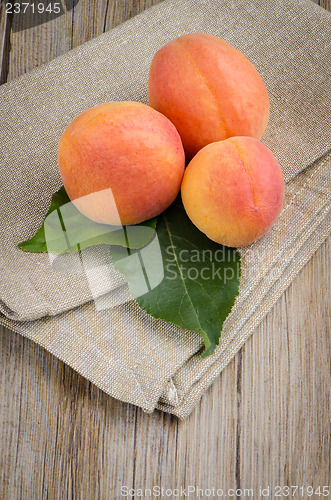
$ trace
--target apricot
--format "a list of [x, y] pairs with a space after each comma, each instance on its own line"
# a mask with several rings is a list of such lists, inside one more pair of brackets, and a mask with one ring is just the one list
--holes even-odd
[[68, 126], [60, 139], [58, 157], [60, 171], [64, 186], [70, 199], [83, 214], [96, 222], [115, 225], [127, 225], [136, 224], [156, 216], [167, 208], [174, 200], [179, 192], [185, 166], [185, 155], [180, 137], [174, 126], [165, 116], [146, 105], [135, 102], [111, 102], [97, 106], [82, 113]]
[[201, 149], [191, 161], [185, 171], [181, 189], [182, 200], [187, 214], [196, 227], [208, 236], [211, 240], [230, 247], [240, 247], [250, 244], [266, 233], [273, 225], [281, 211], [284, 198], [284, 181], [282, 171], [276, 159], [267, 147], [258, 140], [248, 137], [233, 137], [219, 142], [215, 142]]
[[265, 130], [269, 114], [269, 101], [266, 87], [259, 73], [248, 59], [238, 50], [218, 37], [202, 33], [195, 33], [182, 36], [168, 43], [156, 53], [152, 61], [149, 76], [149, 105], [167, 116], [175, 125], [181, 136], [186, 154], [190, 158], [209, 143], [235, 136], [249, 136], [259, 139]]

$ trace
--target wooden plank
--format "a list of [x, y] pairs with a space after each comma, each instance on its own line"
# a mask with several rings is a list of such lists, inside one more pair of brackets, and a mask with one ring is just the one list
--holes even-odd
[[[184, 423], [169, 415], [159, 412], [149, 416], [137, 408], [112, 399], [34, 343], [0, 327], [0, 500], [84, 498], [120, 499], [121, 486], [138, 488], [196, 486], [203, 488], [254, 488], [254, 498], [258, 498], [258, 487], [272, 485], [324, 486], [330, 481], [330, 333], [329, 289], [331, 238], [320, 248], [243, 348], [206, 393], [190, 417]], [[0, 18], [0, 43], [5, 79], [10, 79], [61, 54], [121, 22], [158, 1], [147, 0], [133, 1], [110, 0], [103, 2], [81, 0], [72, 10], [58, 18], [20, 33], [8, 30], [2, 7]], [[330, 7], [330, 1], [319, 1], [321, 5]]]
[[5, 1], [0, 6], [0, 59], [1, 63], [0, 70], [0, 84], [6, 83], [8, 76], [9, 68], [10, 48], [10, 44], [11, 24], [12, 16], [6, 14]]
[[[47, 62], [60, 55], [65, 53], [72, 48], [72, 33], [73, 9], [47, 23], [34, 26], [34, 14], [31, 9], [27, 9], [26, 13], [18, 17], [14, 14], [12, 21], [13, 27], [11, 34], [11, 48], [9, 62], [8, 80], [14, 79], [40, 65]], [[27, 29], [19, 29], [22, 27], [28, 27], [33, 26]]]
[[[138, 2], [134, 0], [125, 1], [119, 0], [107, 0], [101, 2], [97, 0], [80, 0], [78, 3], [74, 2], [74, 7], [70, 10], [64, 9], [64, 14], [44, 24], [33, 26], [33, 15], [32, 9], [27, 9], [26, 13], [20, 17], [12, 16], [13, 29], [10, 34], [10, 45], [9, 60], [7, 64], [8, 81], [13, 79], [58, 56], [101, 34], [111, 28], [121, 23], [149, 7], [158, 3], [163, 0], [142, 0]], [[20, 22], [25, 26], [32, 26], [28, 29], [20, 31], [18, 26]], [[2, 13], [1, 18], [4, 24], [4, 14]]]
[[128, 0], [124, 2], [121, 0], [107, 0], [107, 4], [108, 6], [105, 27], [105, 32], [112, 28], [118, 25], [145, 10], [148, 8], [161, 2], [163, 0]]
[[240, 437], [242, 457], [241, 466], [241, 476], [246, 482], [249, 477], [254, 477], [255, 488], [259, 485], [326, 485], [330, 480], [330, 371], [330, 298], [327, 292], [330, 279], [330, 258], [331, 242], [330, 237], [295, 280], [259, 329], [258, 334], [253, 336], [243, 349], [242, 394], [241, 418], [244, 423]]
[[331, 11], [331, 0], [311, 0], [315, 3], [316, 3], [325, 9], [329, 11]]

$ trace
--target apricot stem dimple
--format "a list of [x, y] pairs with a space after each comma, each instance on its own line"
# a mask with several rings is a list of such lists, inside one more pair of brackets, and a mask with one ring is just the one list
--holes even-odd
[[193, 64], [197, 72], [204, 82], [211, 95], [213, 100], [214, 100], [218, 113], [218, 117], [220, 121], [221, 125], [221, 126], [224, 130], [226, 136], [227, 138], [230, 134], [231, 135], [226, 126], [224, 118], [222, 115], [219, 105], [218, 101], [215, 94], [203, 73], [200, 69], [195, 59], [191, 53], [179, 38], [176, 41], [183, 49]]

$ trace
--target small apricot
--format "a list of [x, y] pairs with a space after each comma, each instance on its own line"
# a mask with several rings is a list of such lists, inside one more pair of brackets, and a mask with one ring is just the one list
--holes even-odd
[[188, 216], [198, 229], [207, 235], [211, 240], [230, 247], [240, 247], [250, 244], [266, 233], [273, 225], [281, 211], [284, 198], [284, 180], [282, 171], [276, 159], [267, 147], [258, 140], [248, 137], [234, 137], [219, 142], [215, 142], [201, 149], [191, 161], [186, 169], [182, 183], [181, 192], [183, 204]]
[[165, 210], [174, 200], [179, 192], [185, 166], [185, 156], [180, 136], [172, 123], [165, 116], [146, 105], [136, 102], [110, 102], [90, 109], [80, 114], [67, 128], [60, 139], [58, 159], [60, 171], [64, 186], [70, 199], [83, 214], [96, 222], [115, 225], [127, 225], [136, 224], [154, 217]]
[[182, 36], [168, 43], [157, 52], [152, 61], [149, 76], [149, 105], [169, 118], [180, 133], [186, 154], [190, 158], [209, 143], [235, 136], [249, 136], [259, 139], [265, 130], [269, 115], [269, 101], [266, 87], [260, 75], [251, 62], [237, 49], [218, 37], [203, 33], [195, 33]]

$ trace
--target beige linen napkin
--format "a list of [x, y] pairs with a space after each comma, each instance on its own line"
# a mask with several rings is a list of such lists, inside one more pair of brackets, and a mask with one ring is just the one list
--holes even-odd
[[[190, 413], [202, 394], [242, 345], [330, 232], [330, 105], [329, 44], [330, 14], [307, 0], [246, 1], [168, 0], [105, 34], [0, 88], [0, 178], [1, 194], [0, 217], [0, 322], [43, 346], [113, 397], [141, 406], [147, 413], [159, 408], [185, 418]], [[203, 31], [221, 37], [246, 54], [260, 72], [268, 88], [271, 107], [270, 120], [263, 140], [274, 153], [282, 166], [286, 182], [286, 199], [282, 213], [273, 229], [263, 238], [242, 250], [242, 277], [239, 297], [225, 324], [220, 345], [213, 356], [203, 360], [199, 354], [203, 345], [200, 336], [148, 316], [130, 299], [124, 279], [112, 269], [105, 245], [89, 249], [85, 256], [95, 276], [93, 284], [75, 256], [62, 256], [54, 260], [45, 254], [28, 254], [17, 248], [17, 243], [33, 235], [47, 211], [52, 194], [61, 184], [57, 163], [57, 144], [62, 131], [77, 114], [85, 109], [109, 100], [135, 100], [147, 102], [147, 82], [149, 66], [154, 53], [169, 40], [185, 33]]]

